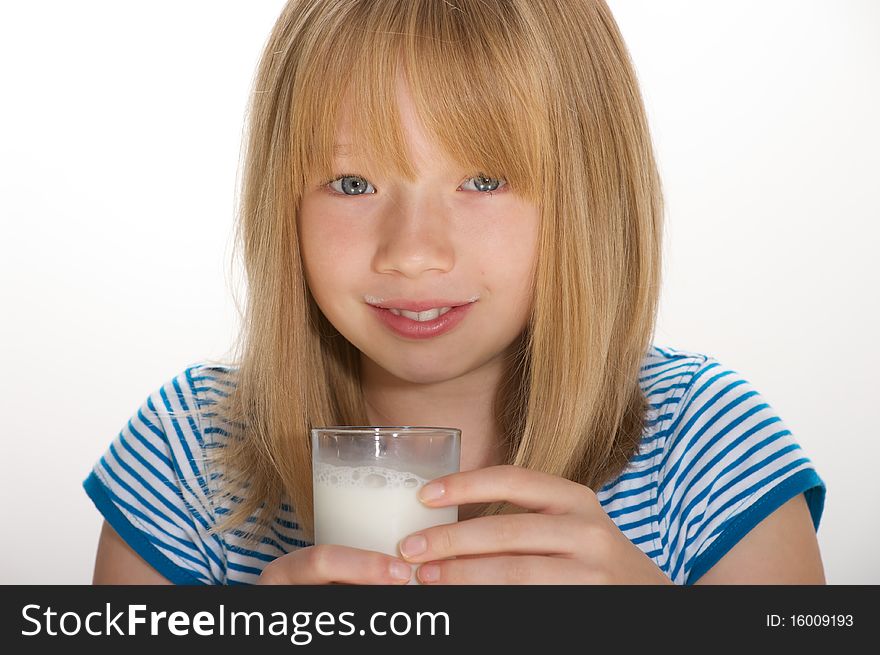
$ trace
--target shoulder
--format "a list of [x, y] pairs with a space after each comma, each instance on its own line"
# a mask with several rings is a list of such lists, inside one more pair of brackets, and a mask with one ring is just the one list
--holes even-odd
[[677, 584], [691, 584], [697, 580], [759, 523], [798, 494], [804, 495], [814, 530], [818, 528], [824, 505], [825, 485], [805, 452], [769, 401], [742, 374], [708, 354], [654, 345], [645, 354], [638, 381], [650, 404], [640, 447], [621, 474], [598, 491], [603, 508], [626, 536], [646, 553]]
[[184, 584], [209, 583], [224, 579], [223, 564], [225, 545], [212, 531], [217, 519], [212, 498], [214, 476], [206, 453], [209, 447], [217, 444], [219, 432], [212, 419], [211, 407], [216, 401], [216, 394], [222, 392], [226, 370], [216, 365], [198, 362], [170, 377], [148, 395], [132, 414], [95, 464], [82, 486], [111, 526], [144, 559], [171, 581]]
[[814, 529], [818, 528], [824, 504], [825, 486], [814, 466], [782, 418], [767, 399], [744, 375], [709, 355], [663, 348], [648, 358], [664, 371], [678, 363], [680, 377], [673, 391], [660, 375], [648, 388], [663, 394], [665, 412], [658, 418], [657, 443], [657, 510], [667, 573], [675, 582], [693, 583], [760, 522], [786, 502], [803, 493], [810, 511]]

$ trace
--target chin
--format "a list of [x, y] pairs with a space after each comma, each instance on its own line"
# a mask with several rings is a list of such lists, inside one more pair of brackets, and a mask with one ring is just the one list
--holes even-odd
[[396, 362], [383, 364], [382, 362], [377, 362], [386, 372], [400, 380], [413, 384], [431, 384], [443, 382], [458, 377], [467, 372], [457, 367], [453, 367], [448, 364], [439, 364], [435, 366], [421, 362], [414, 361], [407, 363]]
[[400, 356], [391, 358], [361, 352], [387, 374], [401, 381], [413, 384], [434, 384], [457, 378], [471, 370], [466, 361], [451, 361], [451, 357], [421, 356], [414, 356], [409, 358]]

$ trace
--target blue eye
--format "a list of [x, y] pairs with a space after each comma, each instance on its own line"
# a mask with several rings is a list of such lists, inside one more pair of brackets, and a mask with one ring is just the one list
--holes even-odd
[[[371, 192], [369, 192], [365, 189], [372, 186], [365, 178], [352, 174], [344, 174], [326, 183], [338, 194], [353, 196], [368, 193], [376, 193], [375, 189]], [[339, 190], [334, 186], [338, 182], [341, 184]]]
[[465, 184], [474, 180], [475, 180], [473, 191], [486, 192], [492, 196], [492, 192], [504, 187], [507, 184], [505, 180], [497, 178], [490, 178], [480, 175], [479, 175], [466, 179]]

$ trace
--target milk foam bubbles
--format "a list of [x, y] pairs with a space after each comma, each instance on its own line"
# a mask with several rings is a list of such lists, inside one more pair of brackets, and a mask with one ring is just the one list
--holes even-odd
[[409, 534], [433, 526], [457, 521], [458, 507], [428, 508], [417, 499], [418, 489], [429, 481], [419, 475], [374, 465], [354, 466], [340, 466], [317, 462], [314, 469], [315, 542], [319, 544], [336, 544], [376, 551], [399, 557], [398, 543]]

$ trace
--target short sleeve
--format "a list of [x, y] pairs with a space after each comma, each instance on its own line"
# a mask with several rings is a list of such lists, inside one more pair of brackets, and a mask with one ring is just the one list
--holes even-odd
[[150, 395], [113, 440], [83, 483], [84, 489], [109, 524], [142, 558], [172, 583], [193, 585], [222, 583], [224, 578], [223, 547], [219, 537], [206, 533], [216, 523], [210, 499], [203, 435], [198, 419], [196, 400], [189, 379], [190, 368]]
[[824, 505], [826, 487], [811, 461], [780, 417], [761, 394], [740, 374], [710, 357], [702, 356], [704, 361], [697, 367], [687, 386], [668, 429], [658, 475], [658, 503], [665, 562], [661, 567], [677, 584], [693, 584], [761, 521], [793, 497], [804, 493], [815, 531], [819, 527]]

